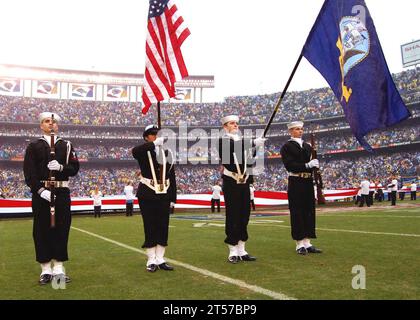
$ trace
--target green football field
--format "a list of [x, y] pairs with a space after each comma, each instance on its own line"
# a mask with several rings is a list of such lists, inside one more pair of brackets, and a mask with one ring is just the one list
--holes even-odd
[[143, 241], [143, 230], [142, 219], [138, 214], [131, 217], [105, 214], [99, 220], [89, 216], [74, 216], [69, 243], [70, 260], [64, 265], [73, 282], [55, 290], [52, 285], [39, 286], [37, 282], [40, 271], [39, 265], [35, 263], [31, 219], [0, 220], [0, 299], [119, 299], [160, 300], [197, 299], [201, 300], [298, 299], [420, 299], [420, 202], [405, 201], [392, 208], [388, 202], [369, 208], [357, 208], [351, 205], [329, 205], [317, 211], [317, 239], [312, 243], [325, 251], [321, 254], [297, 255], [290, 234], [289, 220], [287, 208], [268, 209], [254, 213], [250, 220], [247, 251], [259, 259], [255, 262], [243, 262], [233, 265], [227, 262], [228, 249], [224, 243], [224, 223], [223, 214], [213, 216], [209, 211], [179, 212], [171, 216], [169, 243], [166, 253], [167, 261], [175, 267], [175, 271], [171, 272], [160, 270], [154, 273], [148, 273], [145, 268], [146, 259], [145, 252], [140, 246]]

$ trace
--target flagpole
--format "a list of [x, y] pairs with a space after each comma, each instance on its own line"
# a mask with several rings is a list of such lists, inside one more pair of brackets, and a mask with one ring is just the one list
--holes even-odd
[[275, 116], [278, 111], [282, 101], [285, 95], [298, 67], [302, 59], [303, 55], [302, 53], [301, 53], [295, 65], [293, 70], [279, 99], [276, 105], [269, 121], [266, 126], [262, 137], [265, 137], [268, 131], [270, 126], [273, 121]]
[[161, 123], [161, 116], [160, 101], [158, 101], [157, 104], [157, 116], [158, 126], [160, 130], [162, 128]]
[[[160, 101], [158, 101], [157, 104], [157, 114], [158, 128], [161, 129], [162, 129], [161, 120], [161, 114]], [[164, 174], [163, 169], [163, 164], [159, 162], [159, 169], [160, 175], [158, 179], [158, 183], [161, 184], [163, 184], [165, 180], [163, 174]]]

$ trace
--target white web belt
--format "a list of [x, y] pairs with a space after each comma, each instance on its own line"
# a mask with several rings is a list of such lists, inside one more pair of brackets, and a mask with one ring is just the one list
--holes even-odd
[[[150, 166], [152, 175], [152, 179], [145, 178], [141, 176], [141, 177], [140, 181], [151, 189], [157, 194], [166, 194], [168, 189], [169, 189], [170, 183], [169, 179], [166, 179], [164, 182], [162, 178], [162, 180], [163, 183], [159, 184], [156, 175], [155, 167], [154, 166], [152, 157], [150, 151], [147, 151]], [[162, 152], [163, 156], [163, 162], [162, 177], [166, 177], [166, 159], [165, 152]]]
[[233, 155], [237, 171], [238, 172], [232, 172], [225, 168], [224, 169], [223, 174], [232, 178], [238, 183], [236, 184], [245, 184], [250, 176], [246, 173], [247, 169], [247, 153], [245, 150], [244, 170], [243, 174], [240, 169], [239, 163], [235, 152]]

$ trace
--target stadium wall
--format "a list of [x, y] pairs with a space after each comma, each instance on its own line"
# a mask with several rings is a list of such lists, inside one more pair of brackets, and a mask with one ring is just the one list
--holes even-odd
[[[211, 193], [205, 194], [183, 194], [177, 196], [176, 209], [189, 209], [210, 208], [211, 204]], [[0, 218], [12, 214], [24, 214], [32, 212], [30, 199], [0, 199]], [[257, 191], [255, 194], [255, 203], [257, 207], [266, 207], [284, 205], [288, 204], [287, 196], [287, 192], [275, 192]], [[110, 196], [102, 198], [102, 210], [125, 210], [125, 196]], [[357, 189], [342, 189], [340, 190], [324, 190], [327, 201], [333, 201], [351, 198], [357, 194]], [[93, 200], [89, 198], [72, 198], [71, 205], [71, 211], [75, 213], [83, 211], [93, 211]], [[221, 206], [224, 207], [224, 198], [222, 194], [221, 199]], [[138, 200], [135, 200], [135, 204], [138, 209]]]

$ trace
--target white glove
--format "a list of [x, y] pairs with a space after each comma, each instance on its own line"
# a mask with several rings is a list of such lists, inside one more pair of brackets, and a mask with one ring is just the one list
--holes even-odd
[[40, 197], [48, 201], [49, 202], [51, 202], [51, 192], [49, 190], [45, 190], [41, 192]]
[[309, 168], [315, 168], [313, 167], [319, 168], [319, 163], [318, 159], [314, 159], [305, 164], [306, 167]]
[[265, 142], [268, 139], [266, 138], [260, 137], [255, 139], [254, 138], [254, 142], [257, 147], [262, 146], [263, 146]]
[[60, 171], [64, 170], [63, 169], [63, 166], [60, 164], [59, 164], [57, 160], [53, 160], [49, 162], [47, 166], [49, 170]]
[[153, 142], [155, 146], [162, 146], [164, 142], [165, 138], [161, 137], [159, 137]]
[[174, 208], [175, 206], [175, 202], [170, 202], [170, 208]]

